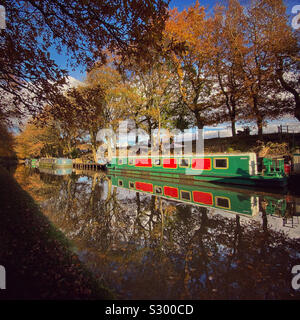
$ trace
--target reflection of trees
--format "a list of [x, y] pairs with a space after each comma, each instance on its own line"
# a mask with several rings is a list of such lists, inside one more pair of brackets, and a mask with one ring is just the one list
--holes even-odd
[[74, 240], [85, 261], [96, 274], [106, 280], [110, 286], [114, 287], [121, 297], [132, 298], [204, 299], [229, 298], [243, 299], [248, 298], [290, 298], [294, 292], [290, 286], [292, 265], [299, 264], [297, 253], [300, 249], [300, 244], [295, 240], [288, 239], [285, 234], [268, 229], [268, 218], [265, 211], [265, 204], [261, 202], [263, 224], [250, 220], [246, 223], [242, 222], [239, 216], [228, 215], [228, 217], [215, 214], [213, 210], [170, 201], [163, 199], [113, 187], [110, 180], [102, 173], [98, 173], [91, 177], [68, 176], [55, 183], [60, 188], [44, 201], [46, 213], [54, 223], [64, 231], [68, 237]]
[[36, 169], [24, 166], [18, 166], [15, 172], [14, 176], [23, 189], [27, 191], [37, 202], [45, 201], [52, 197], [58, 196], [60, 188], [60, 184], [64, 177], [58, 176], [54, 176], [50, 175], [42, 174]]

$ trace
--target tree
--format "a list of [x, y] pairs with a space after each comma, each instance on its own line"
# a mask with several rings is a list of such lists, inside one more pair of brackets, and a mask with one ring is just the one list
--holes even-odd
[[112, 128], [115, 132], [119, 124], [119, 121], [125, 119], [131, 111], [130, 101], [135, 98], [134, 95], [135, 94], [130, 85], [117, 69], [117, 68], [114, 64], [116, 57], [110, 56], [110, 60], [105, 64], [98, 63], [91, 69], [87, 75], [86, 82], [85, 82], [87, 86], [92, 87], [99, 86], [103, 93], [103, 128]]
[[103, 49], [108, 48], [121, 54], [136, 54], [142, 57], [146, 55], [148, 45], [154, 44], [165, 24], [167, 3], [163, 0], [150, 1], [140, 0], [135, 1], [119, 0], [108, 1], [104, 0], [93, 0], [89, 1], [81, 0], [59, 0], [54, 2], [49, 0], [36, 1], [32, 0], [23, 1], [19, 0], [10, 1], [6, 0], [1, 0], [0, 4], [6, 8], [6, 29], [0, 31], [0, 110], [4, 115], [23, 117], [25, 110], [34, 113], [42, 107], [42, 103], [46, 101], [50, 102], [60, 94], [60, 89], [65, 81], [66, 71], [56, 65], [49, 52], [50, 48], [55, 48], [60, 54], [64, 48], [70, 55], [69, 63], [73, 66], [81, 64], [90, 67], [98, 59], [105, 60]]
[[42, 128], [38, 126], [33, 121], [27, 124], [24, 129], [20, 134], [16, 136], [16, 148], [15, 148], [18, 158], [22, 159], [27, 158], [46, 157], [61, 156], [62, 154], [61, 140], [59, 131], [55, 127], [51, 126], [46, 126]]
[[103, 128], [105, 119], [103, 115], [104, 111], [105, 102], [104, 97], [105, 92], [103, 90], [100, 85], [92, 87], [90, 86], [84, 86], [76, 88], [72, 88], [68, 93], [68, 96], [70, 100], [70, 104], [66, 105], [70, 108], [76, 110], [76, 115], [75, 123], [77, 123], [83, 131], [85, 131], [88, 135], [91, 145], [93, 156], [94, 161], [97, 162], [97, 158], [96, 156], [98, 145], [97, 138], [97, 134], [100, 128]]
[[[59, 142], [64, 156], [70, 156], [72, 157], [77, 154], [76, 149], [77, 145], [80, 141], [83, 134], [83, 130], [76, 119], [76, 110], [67, 99], [60, 99], [61, 103], [53, 105], [46, 105], [41, 113], [38, 114], [36, 120], [35, 118], [35, 123], [38, 127], [43, 128], [48, 127], [48, 129], [53, 128], [51, 129], [59, 133], [60, 138]], [[63, 100], [67, 103], [62, 104]]]
[[300, 79], [299, 73], [300, 65], [299, 52], [300, 48], [299, 43], [299, 32], [295, 31], [291, 28], [288, 15], [286, 13], [286, 8], [283, 1], [268, 1], [264, 0], [259, 6], [268, 17], [269, 21], [268, 34], [268, 48], [272, 57], [272, 61], [274, 68], [274, 78], [278, 85], [288, 94], [293, 98], [294, 102], [293, 109], [292, 107], [291, 112], [300, 122], [300, 85], [299, 87]]
[[94, 161], [97, 161], [96, 153], [98, 148], [101, 143], [97, 139], [97, 135], [100, 129], [112, 127], [115, 132], [119, 124], [119, 120], [125, 119], [129, 112], [130, 112], [127, 101], [131, 99], [132, 93], [126, 82], [125, 84], [119, 72], [108, 63], [104, 65], [99, 62], [89, 72], [85, 81], [80, 85], [70, 89], [59, 99], [57, 99], [57, 103], [51, 106], [47, 106], [38, 116], [38, 122], [41, 126], [54, 124], [59, 131], [64, 148], [70, 156], [79, 141], [89, 141], [91, 145]]
[[[270, 0], [261, 0], [259, 1], [254, 1], [248, 11], [246, 16], [247, 30], [246, 36], [248, 49], [243, 61], [243, 71], [246, 91], [247, 103], [251, 112], [248, 116], [256, 120], [259, 135], [263, 134], [262, 133], [264, 122], [266, 118], [273, 118], [291, 111], [288, 97], [280, 97], [280, 88], [273, 79], [280, 75], [280, 71], [276, 67], [276, 56], [286, 55], [286, 44], [289, 48], [291, 42], [295, 45], [296, 43], [291, 40], [291, 32], [286, 15], [284, 6], [282, 1]], [[286, 43], [286, 35], [289, 35], [289, 41]]]
[[216, 53], [215, 49], [212, 42], [213, 26], [213, 19], [206, 16], [204, 8], [200, 6], [198, 0], [195, 5], [179, 13], [176, 8], [170, 12], [170, 18], [166, 23], [165, 37], [178, 44], [184, 43], [185, 51], [172, 51], [171, 58], [177, 78], [177, 84], [180, 100], [195, 116], [195, 122], [198, 128], [202, 129], [205, 124], [209, 124], [213, 122], [213, 117], [211, 112], [213, 104], [214, 86], [215, 81], [209, 71], [208, 67], [211, 59]]
[[236, 136], [236, 122], [239, 112], [242, 108], [245, 102], [244, 91], [244, 83], [242, 75], [242, 65], [244, 56], [246, 52], [245, 29], [245, 17], [243, 12], [243, 8], [240, 4], [238, 0], [230, 0], [227, 8], [221, 7], [216, 7], [216, 14], [213, 43], [217, 49], [217, 53], [212, 60], [211, 71], [215, 76], [217, 80], [219, 88], [220, 110], [220, 120], [229, 119], [231, 123], [232, 136]]
[[[160, 138], [162, 130], [173, 126], [172, 122], [170, 118], [172, 105], [175, 103], [176, 93], [174, 86], [174, 77], [168, 61], [161, 54], [156, 53], [156, 61], [150, 66], [142, 68], [137, 64], [135, 68], [131, 68], [131, 74], [130, 83], [131, 87], [135, 89], [138, 96], [132, 105], [133, 112], [131, 117], [135, 122], [136, 126], [146, 131], [150, 137], [152, 135], [152, 141], [157, 148], [160, 146]], [[157, 134], [157, 140], [154, 135]]]

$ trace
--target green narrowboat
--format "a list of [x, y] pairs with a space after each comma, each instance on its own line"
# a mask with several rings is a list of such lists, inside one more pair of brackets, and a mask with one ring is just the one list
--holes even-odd
[[73, 164], [72, 159], [62, 158], [43, 158], [39, 159], [39, 167], [42, 168], [50, 168], [54, 169], [63, 168], [72, 168], [73, 166]]
[[106, 165], [109, 172], [125, 174], [129, 172], [134, 173], [140, 173], [142, 172], [151, 176], [168, 177], [197, 180], [217, 183], [235, 184], [239, 185], [267, 187], [285, 187], [287, 184], [287, 177], [284, 171], [284, 159], [275, 160], [263, 158], [263, 169], [258, 173], [258, 167], [257, 158], [255, 153], [235, 153], [233, 154], [206, 154], [201, 156], [195, 155], [174, 156], [162, 157], [164, 156], [152, 157], [143, 156], [129, 157], [118, 157], [112, 158], [111, 162]]
[[[141, 177], [118, 175], [108, 175], [111, 181], [113, 186], [128, 189], [134, 191], [153, 195], [175, 201], [197, 205], [204, 207], [220, 209], [226, 211], [243, 215], [250, 217], [258, 215], [259, 211], [259, 199], [260, 195], [250, 190], [242, 191], [237, 188], [225, 189], [221, 186], [215, 184], [203, 182], [197, 182], [197, 184], [188, 184], [178, 183], [170, 178], [169, 181], [163, 181], [160, 179], [146, 179]], [[275, 210], [280, 211], [284, 216], [285, 210], [285, 200], [283, 196], [274, 197], [268, 196], [266, 212], [271, 214]], [[272, 210], [270, 211], [270, 205]]]
[[30, 162], [30, 166], [33, 168], [37, 168], [38, 166], [38, 160], [36, 159], [31, 159]]

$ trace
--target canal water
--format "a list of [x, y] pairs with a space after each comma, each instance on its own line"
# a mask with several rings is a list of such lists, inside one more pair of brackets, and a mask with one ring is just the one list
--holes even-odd
[[207, 184], [190, 185], [175, 181], [152, 181], [146, 178], [118, 176], [109, 175], [103, 172], [84, 172], [68, 170], [40, 170], [19, 166], [14, 174], [17, 181], [39, 204], [43, 213], [72, 241], [81, 260], [94, 274], [113, 290], [119, 299], [271, 299], [300, 298], [300, 293], [291, 282], [294, 276], [291, 271], [295, 265], [300, 265], [300, 197], [287, 191], [281, 193], [264, 190], [252, 190]]

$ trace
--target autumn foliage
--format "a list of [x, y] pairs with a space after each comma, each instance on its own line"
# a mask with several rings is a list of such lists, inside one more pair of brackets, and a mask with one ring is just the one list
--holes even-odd
[[[127, 28], [123, 13], [130, 9], [137, 15], [136, 8], [127, 8], [125, 1], [121, 10], [121, 21], [125, 25], [119, 28], [115, 24], [116, 33], [105, 33], [98, 44], [107, 44], [104, 51], [92, 57], [88, 55], [87, 65], [88, 69], [86, 78], [82, 85], [59, 94], [49, 95], [51, 102], [38, 113], [29, 111], [38, 119], [37, 125], [45, 130], [57, 130], [59, 138], [51, 147], [43, 145], [43, 139], [33, 147], [44, 151], [40, 153], [32, 150], [32, 154], [58, 154], [57, 150], [62, 149], [65, 155], [69, 155], [79, 142], [91, 144], [94, 159], [99, 143], [95, 140], [98, 129], [109, 128], [116, 130], [119, 121], [130, 119], [131, 127], [142, 130], [148, 134], [155, 129], [157, 133], [166, 128], [176, 128], [181, 130], [196, 126], [201, 129], [205, 126], [226, 122], [231, 123], [232, 135], [236, 136], [236, 122], [255, 122], [260, 136], [268, 119], [279, 119], [287, 114], [300, 120], [299, 79], [299, 48], [298, 33], [291, 27], [283, 0], [254, 0], [245, 7], [237, 0], [229, 0], [226, 5], [216, 4], [213, 11], [209, 11], [199, 2], [180, 12], [176, 8], [168, 11], [168, 16], [163, 11], [162, 3], [156, 2], [153, 8], [147, 8], [140, 13], [145, 21]], [[66, 41], [78, 54], [77, 59], [82, 53], [82, 48], [77, 48], [78, 41], [71, 37], [73, 30], [70, 25], [70, 39], [64, 32], [60, 38], [67, 37]], [[133, 38], [128, 42], [119, 33], [124, 27]], [[157, 29], [155, 35], [153, 15], [155, 14], [162, 33]], [[88, 50], [93, 50], [96, 39], [91, 34]], [[18, 139], [22, 141], [27, 131], [34, 128], [28, 127]], [[144, 41], [137, 35], [142, 29], [145, 35]], [[113, 3], [108, 13], [114, 15]], [[81, 20], [76, 9], [74, 18]], [[61, 4], [57, 12], [63, 13]], [[94, 15], [89, 20], [94, 25]], [[43, 12], [42, 6], [36, 9]], [[148, 27], [143, 23], [148, 20]], [[72, 5], [67, 1], [66, 7]]]

